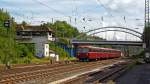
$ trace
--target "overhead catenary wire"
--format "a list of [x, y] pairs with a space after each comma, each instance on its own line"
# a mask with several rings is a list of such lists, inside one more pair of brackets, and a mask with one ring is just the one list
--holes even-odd
[[[33, 2], [37, 1], [35, 2], [46, 7], [50, 9], [54, 9], [52, 10], [58, 13], [61, 14], [63, 13], [53, 8], [42, 2], [38, 0], [33, 0], [31, 1], [35, 1]], [[33, 16], [33, 12], [32, 14], [32, 17], [28, 16], [27, 17], [23, 16], [23, 18], [37, 18]], [[74, 11], [76, 16], [77, 14], [77, 7], [75, 5], [75, 10]], [[75, 16], [75, 23], [76, 25], [77, 18]], [[61, 18], [59, 17], [52, 17], [55, 18]], [[76, 1], [74, 0], [73, 0], [74, 2]], [[72, 18], [71, 15], [70, 17]], [[71, 18], [70, 21], [71, 23]], [[65, 17], [67, 17], [66, 15]], [[49, 18], [48, 16], [47, 18]]]
[[[96, 0], [96, 1], [98, 4], [99, 5], [105, 9], [106, 11], [110, 16], [110, 17], [114, 17], [111, 12], [112, 11], [114, 11], [104, 5], [100, 0]], [[121, 24], [117, 22], [118, 26], [119, 25]], [[108, 4], [107, 3], [107, 5], [108, 5]]]
[[37, 3], [49, 9], [50, 9], [49, 11], [52, 12], [50, 11], [51, 9], [53, 11], [64, 16], [66, 16], [66, 14], [50, 6], [45, 3], [42, 2], [38, 0], [32, 0], [32, 1]]
[[105, 9], [107, 10], [105, 11], [107, 11], [109, 15], [113, 17], [113, 16], [110, 11], [110, 9], [103, 4], [102, 3], [100, 0], [96, 0], [96, 1], [99, 5]]
[[[48, 5], [46, 3], [44, 3], [38, 0], [32, 0], [32, 1], [41, 5], [51, 10], [49, 10], [51, 13], [53, 11], [56, 13], [62, 15], [63, 17], [47, 17], [47, 18], [65, 18], [65, 17], [69, 17], [69, 20], [71, 24], [71, 16], [66, 16], [66, 14], [61, 11], [58, 10]], [[33, 15], [32, 18], [33, 18]], [[52, 10], [52, 11], [51, 11]]]

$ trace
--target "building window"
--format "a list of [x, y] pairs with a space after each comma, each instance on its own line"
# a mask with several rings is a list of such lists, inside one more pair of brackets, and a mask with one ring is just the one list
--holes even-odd
[[48, 55], [48, 52], [46, 52], [46, 55]]

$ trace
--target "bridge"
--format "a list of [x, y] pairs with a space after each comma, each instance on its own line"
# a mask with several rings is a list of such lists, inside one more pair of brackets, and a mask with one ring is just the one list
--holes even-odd
[[132, 46], [143, 46], [143, 42], [141, 41], [112, 41], [98, 40], [93, 41], [91, 40], [92, 41], [88, 40], [73, 40], [71, 41], [73, 45], [119, 45]]
[[80, 44], [85, 45], [89, 44], [91, 45], [95, 44], [93, 45], [123, 45], [138, 46], [143, 46], [143, 34], [137, 31], [132, 29], [133, 28], [119, 27], [113, 26], [110, 26], [106, 27], [102, 27], [90, 30], [84, 33], [87, 35], [88, 34], [91, 36], [99, 33], [111, 31], [115, 31], [127, 33], [140, 39], [142, 40], [140, 41], [114, 41], [100, 40], [95, 39], [97, 40], [87, 40], [83, 38], [86, 38], [83, 34], [79, 35], [76, 37], [72, 39], [71, 43], [74, 45], [82, 45]]

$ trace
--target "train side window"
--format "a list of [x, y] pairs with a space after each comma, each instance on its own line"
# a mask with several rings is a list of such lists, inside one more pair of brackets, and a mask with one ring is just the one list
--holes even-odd
[[80, 48], [78, 48], [77, 52], [82, 52], [82, 49]]
[[102, 52], [102, 50], [99, 50], [99, 52]]
[[105, 51], [108, 53], [110, 53], [110, 50]]
[[93, 52], [96, 52], [95, 48], [94, 50], [93, 48]]
[[99, 48], [98, 50], [97, 48], [97, 52], [100, 52]]
[[99, 52], [102, 52], [102, 50], [99, 50]]
[[83, 53], [89, 52], [89, 49], [85, 48], [83, 48]]
[[93, 52], [93, 50], [91, 49], [88, 50], [91, 52]]
[[105, 50], [100, 50], [104, 53], [105, 53]]
[[93, 52], [96, 52], [95, 48], [94, 50], [93, 48]]

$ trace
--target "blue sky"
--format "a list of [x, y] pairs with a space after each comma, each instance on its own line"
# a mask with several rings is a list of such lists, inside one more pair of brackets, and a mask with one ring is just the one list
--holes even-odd
[[[0, 8], [4, 8], [5, 10], [9, 11], [12, 16], [16, 18], [15, 19], [18, 23], [23, 21], [24, 20], [28, 22], [30, 24], [37, 24], [35, 25], [45, 22], [49, 22], [53, 21], [50, 19], [54, 18], [55, 22], [57, 20], [64, 20], [76, 27], [81, 31], [85, 31], [83, 27], [86, 27], [86, 30], [88, 30], [92, 28], [95, 28], [105, 26], [123, 26], [133, 28], [140, 28], [138, 31], [142, 32], [143, 28], [141, 25], [143, 25], [144, 11], [144, 0], [0, 0]], [[83, 21], [83, 18], [86, 18], [86, 21]], [[126, 19], [124, 20], [123, 18], [125, 15]], [[121, 38], [119, 34], [117, 38]], [[75, 19], [76, 17], [77, 21], [75, 23]], [[70, 20], [70, 16], [71, 18], [71, 23]], [[103, 20], [101, 19], [103, 16]], [[139, 19], [141, 20], [136, 20]], [[101, 35], [102, 36], [105, 34]]]

